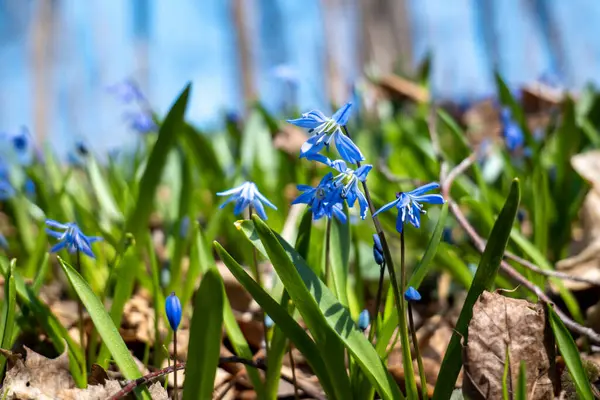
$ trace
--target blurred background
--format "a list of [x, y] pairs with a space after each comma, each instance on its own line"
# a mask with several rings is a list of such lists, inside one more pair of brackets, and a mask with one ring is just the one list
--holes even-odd
[[15, 132], [25, 125], [34, 137], [51, 142], [61, 154], [82, 138], [100, 153], [133, 141], [136, 136], [123, 112], [123, 103], [106, 89], [127, 79], [136, 81], [152, 109], [161, 116], [188, 80], [194, 83], [193, 95], [187, 118], [205, 131], [222, 128], [225, 115], [242, 117], [248, 100], [261, 100], [269, 110], [281, 114], [291, 101], [301, 110], [319, 108], [330, 112], [332, 105], [346, 101], [372, 77], [390, 75], [408, 78], [431, 55], [431, 97], [461, 104], [491, 96], [495, 91], [493, 70], [499, 71], [512, 89], [540, 80], [576, 91], [600, 78], [600, 2], [589, 0], [453, 0], [105, 0], [0, 0], [0, 132]]

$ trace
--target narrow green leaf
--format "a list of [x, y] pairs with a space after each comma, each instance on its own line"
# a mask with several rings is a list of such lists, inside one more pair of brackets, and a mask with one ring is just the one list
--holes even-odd
[[279, 304], [267, 293], [256, 282], [229, 254], [218, 242], [214, 242], [214, 246], [220, 257], [227, 267], [240, 283], [252, 296], [262, 308], [266, 311], [276, 324], [290, 339], [301, 353], [305, 356], [307, 361], [317, 376], [326, 393], [332, 398], [334, 398], [334, 392], [329, 373], [320, 351], [314, 342], [305, 331], [293, 318], [284, 307]]
[[[348, 305], [347, 284], [349, 269], [350, 235], [350, 223], [341, 223], [337, 218], [333, 218], [331, 227], [330, 250], [331, 275], [335, 294], [341, 304], [347, 309]], [[345, 212], [348, 216], [347, 208], [345, 206]]]
[[473, 306], [483, 291], [490, 289], [494, 281], [503, 256], [518, 209], [520, 198], [519, 181], [515, 179], [512, 184], [510, 192], [504, 206], [495, 223], [482, 256], [476, 273], [466, 298], [449, 345], [446, 351], [440, 370], [440, 375], [445, 378], [437, 382], [433, 399], [446, 399], [450, 397], [462, 365], [462, 340], [468, 341], [468, 325], [472, 317], [472, 310]]
[[184, 383], [183, 400], [200, 399], [207, 399], [212, 397], [214, 381], [219, 361], [221, 340], [221, 333], [223, 321], [223, 304], [224, 288], [222, 280], [217, 271], [209, 270], [204, 276], [194, 302], [194, 311], [191, 322], [189, 346], [186, 368], [186, 378]]
[[[344, 344], [383, 399], [397, 399], [403, 397], [396, 383], [375, 351], [372, 345], [354, 323], [347, 309], [340, 304], [332, 293], [305, 263], [292, 246], [279, 237], [259, 218], [255, 216], [253, 219], [257, 233], [265, 248], [272, 263], [290, 296], [303, 317], [323, 355], [328, 359], [330, 373], [338, 398], [350, 398], [348, 377], [345, 371], [340, 371], [337, 364], [343, 365], [343, 355], [340, 361], [338, 352], [331, 354], [340, 341]], [[245, 220], [242, 225], [251, 223]]]
[[59, 257], [58, 260], [69, 281], [87, 310], [102, 339], [107, 346], [125, 378], [130, 380], [138, 378], [142, 376], [135, 362], [112, 320], [101, 302], [78, 272], [72, 267]]
[[526, 370], [526, 366], [525, 362], [521, 359], [519, 370], [518, 381], [518, 385], [516, 395], [516, 400], [527, 400], [527, 383]]
[[87, 171], [92, 188], [94, 191], [101, 209], [111, 221], [117, 222], [121, 222], [124, 218], [117, 206], [108, 184], [103, 176], [95, 156], [89, 155], [86, 160]]
[[2, 326], [2, 338], [0, 342], [1, 346], [0, 347], [4, 349], [10, 350], [12, 343], [13, 329], [15, 325], [16, 299], [15, 281], [14, 272], [16, 264], [16, 259], [12, 259], [8, 273], [8, 274], [5, 278], [5, 300], [2, 307], [3, 311], [1, 328]]
[[413, 271], [411, 276], [408, 282], [408, 286], [412, 286], [416, 289], [418, 289], [423, 280], [429, 271], [429, 267], [435, 255], [442, 236], [448, 212], [448, 205], [446, 202], [442, 208], [435, 228], [433, 233], [426, 248], [425, 253]]
[[312, 227], [312, 219], [313, 217], [311, 209], [307, 208], [303, 215], [299, 226], [298, 233], [296, 240], [295, 247], [296, 251], [306, 260], [308, 255], [309, 250]]
[[152, 211], [156, 189], [160, 181], [165, 164], [169, 153], [176, 143], [177, 139], [184, 127], [184, 115], [187, 107], [191, 86], [191, 82], [186, 87], [175, 102], [168, 113], [160, 127], [157, 140], [146, 164], [140, 183], [136, 201], [133, 210], [127, 219], [123, 232], [130, 232], [137, 240], [141, 240], [144, 231], [147, 227], [148, 220]]
[[507, 345], [505, 353], [504, 369], [502, 379], [502, 388], [503, 400], [511, 400], [512, 396], [508, 394], [513, 391], [509, 390], [509, 385], [512, 380], [510, 368], [510, 357], [509, 348]]
[[552, 306], [548, 305], [548, 315], [550, 324], [555, 336], [556, 342], [559, 350], [565, 361], [566, 366], [575, 386], [579, 399], [588, 400], [594, 399], [590, 383], [586, 372], [583, 366], [578, 349], [569, 331], [554, 310]]

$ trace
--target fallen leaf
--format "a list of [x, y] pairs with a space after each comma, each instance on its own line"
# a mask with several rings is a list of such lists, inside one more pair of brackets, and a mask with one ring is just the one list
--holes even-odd
[[531, 303], [525, 300], [508, 298], [497, 293], [483, 292], [473, 307], [473, 316], [468, 327], [468, 341], [463, 358], [465, 371], [463, 385], [463, 394], [470, 399], [502, 399], [502, 383], [507, 351], [510, 359], [509, 374], [510, 372], [509, 389], [517, 387], [519, 366], [521, 361], [525, 362], [527, 370], [527, 391], [529, 400], [553, 398], [556, 379], [554, 364], [555, 359], [553, 337], [547, 334], [545, 310], [543, 305]]

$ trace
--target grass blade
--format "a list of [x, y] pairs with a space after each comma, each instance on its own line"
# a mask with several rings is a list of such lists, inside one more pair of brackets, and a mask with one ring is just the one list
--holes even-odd
[[224, 288], [222, 280], [217, 271], [209, 270], [204, 276], [197, 294], [195, 298], [194, 311], [191, 322], [189, 346], [186, 368], [186, 378], [184, 383], [183, 400], [200, 399], [207, 399], [212, 397], [213, 387], [220, 354], [221, 335], [223, 320], [223, 304]]
[[445, 354], [439, 374], [445, 378], [437, 382], [433, 398], [434, 400], [450, 398], [462, 365], [462, 339], [468, 340], [468, 325], [472, 317], [472, 310], [473, 306], [482, 292], [491, 288], [502, 259], [518, 209], [520, 198], [519, 182], [515, 179], [512, 184], [510, 192], [504, 206], [495, 223], [484, 251], [471, 286], [457, 322], [456, 327]]
[[130, 380], [140, 378], [141, 374], [135, 362], [112, 320], [99, 299], [94, 293], [86, 282], [77, 271], [58, 256], [59, 262], [69, 281], [87, 310], [98, 332], [107, 346], [125, 378]]
[[178, 135], [184, 128], [184, 116], [187, 106], [192, 83], [189, 83], [180, 95], [168, 113], [159, 129], [158, 138], [150, 155], [139, 184], [139, 190], [137, 195], [136, 206], [128, 217], [123, 232], [130, 232], [138, 240], [143, 240], [142, 234], [146, 228], [153, 207], [156, 189], [160, 181], [165, 164], [169, 153], [176, 143]]
[[555, 336], [556, 342], [559, 350], [565, 361], [566, 366], [575, 386], [579, 399], [588, 400], [594, 399], [590, 383], [582, 363], [578, 349], [570, 333], [551, 306], [548, 306], [548, 315], [550, 324]]
[[[354, 323], [348, 310], [337, 301], [334, 295], [306, 264], [291, 245], [276, 236], [264, 222], [257, 217], [253, 217], [256, 230], [280, 278], [314, 337], [317, 344], [329, 362], [329, 367], [333, 384], [337, 385], [336, 394], [339, 398], [350, 398], [347, 392], [349, 388], [349, 381], [345, 371], [334, 371], [332, 367], [338, 368], [337, 363], [343, 363], [340, 359], [329, 358], [341, 356], [336, 352], [332, 353], [332, 346], [337, 346], [340, 340], [350, 352], [369, 380], [383, 399], [397, 399], [403, 397], [396, 383], [375, 351], [371, 344]], [[250, 223], [245, 220], [242, 225]], [[245, 234], [249, 230], [244, 228]]]
[[[350, 223], [341, 223], [337, 218], [333, 218], [331, 229], [330, 246], [331, 277], [334, 287], [334, 291], [339, 301], [343, 306], [348, 307], [347, 282], [348, 276], [350, 244]], [[346, 208], [345, 214], [348, 215]]]
[[92, 155], [89, 155], [86, 163], [88, 176], [93, 189], [101, 209], [110, 220], [116, 222], [121, 222], [123, 219], [123, 215], [120, 211], [110, 190], [107, 182], [103, 176], [97, 161]]
[[527, 383], [526, 370], [526, 366], [525, 362], [521, 359], [519, 370], [518, 381], [518, 385], [516, 395], [516, 400], [527, 400]]

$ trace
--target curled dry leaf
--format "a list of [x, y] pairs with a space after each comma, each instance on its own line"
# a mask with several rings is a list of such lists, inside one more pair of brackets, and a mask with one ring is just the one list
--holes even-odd
[[[576, 155], [571, 158], [571, 164], [580, 176], [591, 184], [592, 188], [586, 196], [580, 212], [580, 217], [582, 233], [578, 243], [574, 243], [573, 250], [574, 255], [559, 261], [556, 265], [557, 269], [567, 272], [572, 275], [600, 281], [600, 151], [595, 150]], [[564, 281], [565, 286], [572, 290], [581, 290], [589, 288], [591, 285], [587, 283], [568, 281]]]
[[516, 390], [517, 386], [520, 362], [524, 361], [526, 365], [528, 399], [553, 399], [556, 380], [554, 364], [555, 359], [553, 337], [547, 330], [545, 310], [543, 305], [531, 303], [525, 300], [508, 298], [497, 293], [483, 292], [473, 307], [473, 316], [468, 327], [468, 342], [463, 357], [465, 371], [463, 389], [464, 396], [473, 399], [502, 399], [503, 376], [507, 352], [510, 360], [508, 386], [509, 391]]

